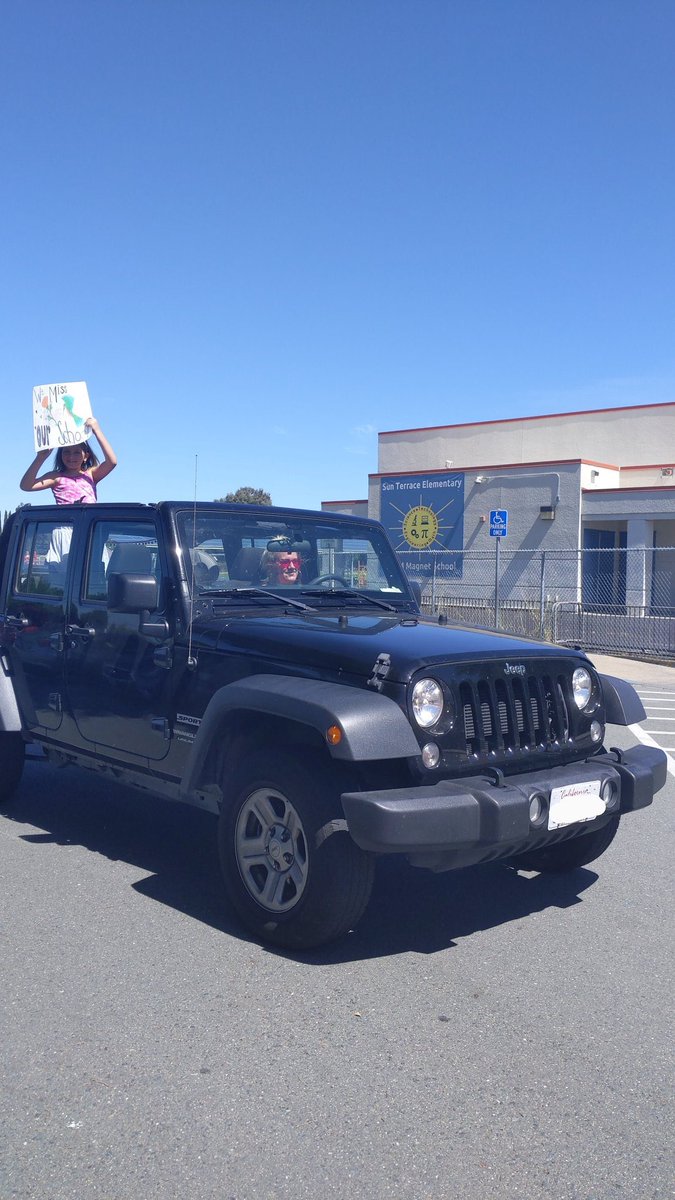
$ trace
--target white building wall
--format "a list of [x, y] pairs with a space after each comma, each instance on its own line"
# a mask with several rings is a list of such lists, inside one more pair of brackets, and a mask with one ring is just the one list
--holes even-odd
[[[620, 472], [620, 486], [625, 488], [642, 487], [663, 487], [672, 486], [675, 482], [675, 467], [667, 465], [647, 465], [635, 467], [636, 466], [623, 467]], [[675, 447], [670, 447], [671, 453]]]
[[331, 512], [355, 516], [368, 517], [368, 502], [365, 498], [358, 500], [332, 501], [323, 501], [321, 504], [321, 511]]
[[581, 462], [581, 487], [587, 489], [620, 487], [620, 472], [618, 468], [612, 468], [593, 463]]
[[548, 461], [580, 457], [610, 466], [652, 464], [669, 466], [663, 455], [672, 456], [675, 443], [675, 403], [599, 410], [427, 428], [383, 432], [379, 434], [378, 472], [383, 473], [451, 468], [456, 471], [468, 467]]

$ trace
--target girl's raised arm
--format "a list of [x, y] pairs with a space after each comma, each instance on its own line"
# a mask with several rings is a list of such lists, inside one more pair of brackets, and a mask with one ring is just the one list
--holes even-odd
[[38, 451], [34, 460], [24, 474], [19, 483], [20, 490], [27, 492], [33, 492], [50, 488], [53, 484], [55, 476], [51, 475], [38, 478], [38, 472], [41, 466], [49, 456], [51, 451], [47, 449]]
[[108, 475], [117, 466], [117, 457], [102, 431], [95, 417], [91, 417], [85, 423], [93, 432], [103, 454], [103, 461], [91, 469], [91, 476], [95, 484]]

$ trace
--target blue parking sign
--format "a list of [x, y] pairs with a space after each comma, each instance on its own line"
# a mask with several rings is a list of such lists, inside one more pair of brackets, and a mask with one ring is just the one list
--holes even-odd
[[508, 510], [490, 510], [490, 536], [497, 537], [506, 537], [508, 533]]

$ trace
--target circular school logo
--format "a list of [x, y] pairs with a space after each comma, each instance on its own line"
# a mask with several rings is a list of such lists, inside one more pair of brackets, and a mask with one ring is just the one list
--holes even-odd
[[436, 540], [439, 530], [439, 523], [437, 515], [430, 506], [419, 505], [410, 509], [403, 518], [402, 531], [403, 535], [408, 545], [414, 548], [427, 548]]

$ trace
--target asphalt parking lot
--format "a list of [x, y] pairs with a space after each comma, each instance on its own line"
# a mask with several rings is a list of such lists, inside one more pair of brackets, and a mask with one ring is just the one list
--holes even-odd
[[210, 816], [132, 792], [87, 774], [29, 762], [14, 809], [0, 818], [0, 865], [3, 881], [2, 1084], [0, 1194], [4, 1200], [227, 1198], [246, 1200], [358, 1196], [410, 1200], [443, 1196], [555, 1198], [559, 1200], [659, 1200], [671, 1194], [673, 1129], [673, 781], [650, 808], [626, 818], [615, 842], [598, 863], [560, 878], [524, 874], [496, 865], [436, 877], [395, 860], [382, 860], [370, 909], [354, 934], [321, 952], [292, 957], [250, 942], [222, 898]]

